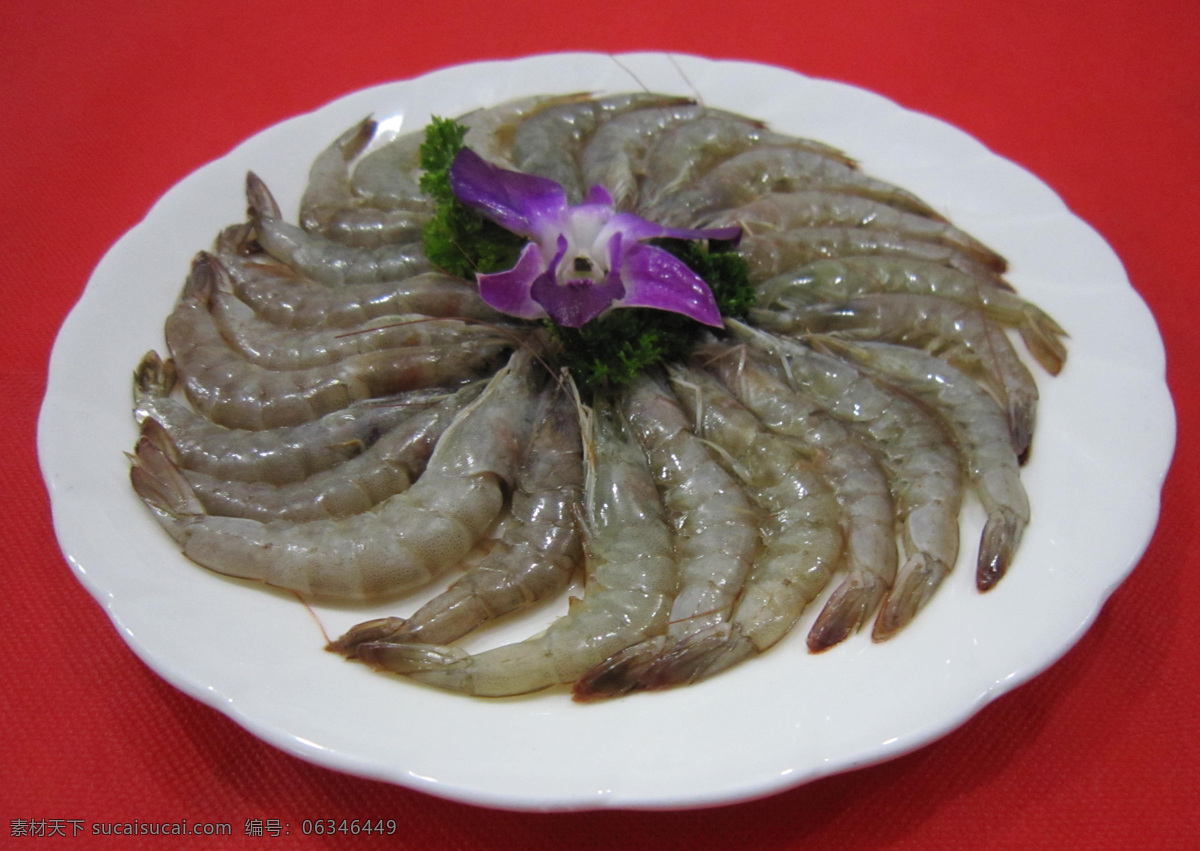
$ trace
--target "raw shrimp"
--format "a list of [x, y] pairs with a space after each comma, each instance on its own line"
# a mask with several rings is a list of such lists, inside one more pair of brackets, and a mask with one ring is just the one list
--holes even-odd
[[845, 227], [887, 231], [911, 239], [938, 243], [955, 250], [997, 273], [1005, 272], [1007, 264], [1004, 258], [975, 238], [946, 222], [907, 212], [872, 199], [841, 193], [816, 190], [790, 192], [774, 192], [742, 206], [720, 212], [702, 220], [700, 227], [740, 226], [748, 236], [807, 228]]
[[512, 318], [499, 313], [482, 301], [475, 285], [461, 278], [434, 272], [414, 276], [398, 282], [353, 285], [332, 289], [300, 277], [292, 270], [279, 264], [221, 254], [217, 259], [229, 269], [234, 293], [264, 320], [285, 328], [351, 328], [380, 317], [414, 313], [430, 316], [481, 320], [501, 325]]
[[894, 506], [886, 474], [864, 442], [839, 421], [791, 388], [781, 379], [749, 356], [744, 348], [714, 343], [704, 346], [696, 355], [765, 426], [782, 435], [794, 438], [821, 460], [821, 472], [828, 481], [840, 506], [846, 546], [845, 551], [847, 574], [823, 608], [809, 634], [808, 645], [813, 652], [827, 649], [857, 631], [875, 612], [894, 581], [898, 565]]
[[927, 261], [952, 267], [990, 286], [1003, 286], [1002, 281], [993, 269], [955, 247], [936, 242], [930, 242], [888, 230], [851, 227], [807, 227], [791, 230], [770, 231], [745, 236], [738, 246], [750, 267], [751, 281], [762, 281], [772, 278], [787, 270], [821, 259], [833, 259], [841, 257], [896, 256]]
[[173, 361], [163, 361], [153, 350], [146, 355], [134, 375], [135, 417], [143, 433], [166, 450], [175, 465], [209, 475], [216, 479], [281, 485], [297, 482], [358, 456], [389, 430], [448, 395], [442, 388], [426, 389], [363, 401], [300, 426], [263, 430], [236, 430], [219, 426], [170, 394], [175, 378]]
[[569, 611], [536, 637], [471, 655], [453, 646], [376, 642], [358, 646], [357, 657], [376, 667], [403, 673], [440, 688], [483, 696], [500, 696], [526, 693], [574, 680], [594, 665], [633, 643], [666, 630], [677, 578], [670, 531], [647, 459], [631, 436], [620, 410], [602, 397], [584, 417], [586, 471], [584, 505], [586, 574], [583, 599], [574, 600]]
[[271, 370], [296, 370], [329, 365], [357, 355], [414, 346], [433, 346], [454, 343], [467, 345], [483, 339], [515, 339], [512, 326], [495, 326], [416, 314], [382, 316], [353, 328], [313, 329], [294, 329], [281, 327], [257, 317], [250, 307], [231, 294], [218, 289], [213, 295], [210, 306], [216, 328], [232, 349], [248, 361]]
[[[296, 522], [346, 516], [364, 511], [393, 495], [407, 490], [423, 470], [438, 440], [453, 419], [483, 388], [482, 382], [477, 382], [412, 416], [388, 431], [361, 453], [339, 465], [297, 482], [279, 485], [259, 481], [253, 482], [232, 481], [193, 471], [185, 471], [183, 475], [208, 514], [249, 518], [262, 521], [283, 520]], [[170, 460], [168, 443], [163, 454]]]
[[751, 346], [781, 361], [792, 387], [869, 436], [888, 469], [893, 499], [901, 526], [906, 559], [882, 605], [872, 635], [877, 640], [885, 640], [908, 623], [929, 599], [956, 563], [959, 544], [958, 514], [961, 506], [963, 473], [950, 436], [932, 413], [915, 402], [876, 383], [851, 364], [823, 355], [795, 342], [772, 336], [729, 320], [726, 325]]
[[574, 686], [577, 699], [614, 695], [644, 688], [659, 688], [658, 679], [670, 677], [670, 673], [656, 674], [656, 663], [666, 648], [691, 634], [728, 619], [746, 577], [760, 551], [760, 516], [740, 484], [717, 460], [704, 441], [693, 432], [687, 415], [669, 389], [656, 379], [642, 375], [626, 394], [625, 408], [635, 434], [645, 450], [659, 486], [675, 536], [675, 551], [679, 566], [679, 586], [672, 608], [667, 632], [632, 645], [590, 669]]
[[762, 147], [751, 149], [724, 161], [691, 187], [671, 194], [668, 200], [651, 208], [646, 215], [667, 225], [691, 227], [693, 223], [718, 211], [741, 206], [770, 192], [789, 192], [801, 189], [820, 189], [871, 198], [906, 211], [940, 220], [944, 218], [916, 196], [887, 182], [867, 176], [853, 167], [831, 157], [805, 150], [785, 147]]
[[982, 592], [990, 589], [1005, 573], [1030, 517], [1028, 499], [1020, 480], [1017, 456], [1006, 440], [1006, 423], [1003, 413], [991, 398], [965, 375], [937, 358], [910, 348], [875, 342], [848, 343], [819, 337], [814, 344], [836, 352], [884, 379], [929, 402], [947, 424], [954, 436], [966, 469], [987, 515], [977, 559], [977, 586]]
[[1067, 333], [1044, 311], [1014, 293], [999, 286], [988, 286], [982, 281], [947, 266], [917, 259], [882, 257], [846, 257], [836, 260], [819, 260], [784, 273], [759, 285], [759, 306], [785, 309], [825, 299], [843, 300], [871, 293], [902, 292], [935, 295], [982, 309], [988, 317], [1018, 331], [1031, 354], [1051, 375], [1058, 375], [1067, 356], [1061, 339]]
[[188, 557], [213, 571], [323, 598], [367, 599], [396, 594], [419, 587], [461, 561], [483, 536], [503, 507], [505, 488], [511, 485], [528, 433], [538, 387], [543, 377], [532, 352], [524, 347], [491, 379], [486, 390], [456, 418], [439, 441], [424, 473], [412, 487], [365, 512], [343, 518], [299, 523], [207, 516], [181, 476], [139, 452], [130, 473], [135, 489]]
[[[823, 591], [841, 562], [843, 544], [839, 506], [827, 482], [790, 447], [734, 413], [738, 409], [707, 396], [696, 409], [712, 439], [725, 448], [743, 479], [763, 514], [764, 548], [748, 573], [730, 618], [710, 619], [702, 629], [690, 631], [633, 672], [608, 664], [595, 668], [577, 682], [572, 695], [581, 701], [637, 688], [665, 688], [702, 680], [774, 645], [788, 633], [810, 603]], [[638, 675], [635, 683], [627, 683], [631, 673]]]
[[647, 152], [659, 135], [673, 127], [694, 121], [712, 111], [699, 104], [684, 103], [676, 106], [640, 109], [618, 115], [599, 127], [584, 147], [580, 157], [580, 165], [584, 186], [601, 185], [608, 190], [618, 209], [633, 209], [638, 197], [638, 185]]
[[423, 129], [400, 134], [366, 153], [358, 160], [349, 178], [349, 185], [353, 194], [366, 207], [387, 211], [409, 210], [425, 210], [429, 205], [429, 200], [419, 188], [420, 147], [426, 137]]
[[513, 160], [518, 170], [552, 179], [563, 187], [571, 204], [579, 204], [588, 188], [584, 185], [578, 159], [583, 144], [602, 124], [615, 116], [631, 110], [649, 107], [664, 107], [694, 103], [686, 98], [640, 92], [579, 101], [554, 106], [538, 111], [520, 123], [516, 129], [513, 147]]
[[309, 232], [327, 236], [327, 227], [334, 215], [342, 210], [354, 206], [354, 199], [349, 184], [349, 163], [359, 156], [371, 141], [377, 129], [377, 123], [369, 116], [347, 130], [317, 156], [310, 169], [307, 184], [300, 203], [300, 225]]
[[750, 316], [759, 328], [787, 334], [826, 333], [841, 337], [894, 343], [924, 349], [967, 374], [984, 386], [1007, 411], [1012, 446], [1019, 457], [1027, 455], [1035, 428], [1039, 393], [1034, 378], [1020, 359], [1006, 334], [981, 308], [937, 296], [902, 292], [869, 295], [843, 302], [823, 303], [788, 311], [754, 310]]
[[401, 348], [348, 357], [327, 366], [287, 371], [270, 370], [247, 361], [231, 350], [217, 330], [208, 306], [217, 279], [210, 255], [201, 254], [194, 263], [182, 297], [166, 323], [166, 337], [190, 403], [215, 422], [228, 427], [258, 429], [300, 424], [367, 398], [418, 388], [454, 384], [477, 375], [511, 345], [507, 340], [475, 341], [470, 345], [449, 345]]
[[685, 123], [661, 137], [648, 154], [642, 191], [645, 208], [650, 209], [669, 207], [671, 196], [695, 184], [716, 165], [746, 151], [761, 147], [789, 148], [803, 150], [852, 166], [854, 162], [836, 148], [811, 140], [779, 134], [767, 130], [762, 122], [731, 114], [710, 112], [693, 121]]
[[518, 126], [532, 115], [546, 108], [581, 102], [591, 97], [584, 92], [562, 95], [538, 95], [515, 99], [496, 106], [472, 111], [455, 120], [468, 128], [463, 144], [487, 160], [506, 169], [516, 169], [513, 157], [514, 137]]
[[576, 520], [583, 483], [582, 446], [577, 412], [567, 384], [556, 384], [543, 394], [542, 405], [534, 419], [535, 426], [517, 477], [509, 517], [499, 540], [478, 565], [407, 619], [385, 618], [358, 624], [329, 648], [353, 657], [359, 645], [372, 642], [446, 644], [458, 639], [486, 621], [520, 609], [563, 590], [582, 557], [579, 529]]

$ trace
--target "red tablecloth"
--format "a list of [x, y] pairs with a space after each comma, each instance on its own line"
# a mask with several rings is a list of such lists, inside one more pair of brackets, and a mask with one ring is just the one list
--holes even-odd
[[[995, 0], [720, 4], [683, 0], [579, 4], [445, 0], [438, 3], [288, 2], [78, 3], [9, 0], [0, 11], [0, 254], [5, 358], [0, 370], [0, 410], [9, 435], [0, 465], [4, 541], [0, 595], [0, 845], [40, 847], [40, 838], [15, 836], [25, 823], [89, 834], [93, 822], [210, 821], [234, 825], [233, 844], [370, 846], [368, 837], [247, 838], [247, 819], [394, 818], [402, 829], [390, 843], [405, 848], [711, 847], [716, 848], [1200, 848], [1200, 551], [1196, 547], [1198, 348], [1193, 297], [1200, 261], [1195, 209], [1200, 173], [1200, 15], [1191, 1], [1093, 0], [1046, 4]], [[1045, 180], [1113, 246], [1160, 323], [1181, 427], [1158, 530], [1140, 564], [1077, 646], [1047, 672], [989, 706], [961, 729], [908, 756], [750, 803], [691, 813], [512, 814], [466, 806], [319, 768], [280, 752], [163, 682], [127, 649], [102, 611], [72, 576], [57, 546], [35, 455], [35, 423], [54, 335], [104, 252], [176, 181], [267, 126], [357, 89], [462, 62], [564, 50], [610, 51], [663, 50], [764, 62], [859, 85], [953, 123]]]

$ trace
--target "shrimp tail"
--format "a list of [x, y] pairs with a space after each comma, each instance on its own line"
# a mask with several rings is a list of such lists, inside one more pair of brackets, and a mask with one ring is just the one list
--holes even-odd
[[253, 222], [262, 218], [281, 219], [282, 215], [277, 202], [264, 182], [253, 171], [248, 171], [246, 177], [246, 192], [248, 208], [248, 216]]
[[[150, 433], [143, 432], [136, 445], [134, 454], [129, 456], [132, 463], [130, 478], [135, 491], [163, 526], [177, 541], [181, 540], [187, 518], [203, 515], [205, 511], [187, 480], [180, 471], [171, 457], [171, 453], [150, 429]], [[152, 419], [146, 422], [157, 424]]]
[[990, 590], [1004, 575], [1022, 536], [1025, 524], [1024, 520], [1010, 512], [996, 511], [988, 516], [982, 533], [977, 565], [976, 584], [979, 591], [984, 592]]
[[1048, 373], [1055, 376], [1059, 374], [1067, 358], [1067, 350], [1061, 339], [1068, 334], [1054, 319], [1034, 305], [1025, 305], [1022, 311], [1024, 320], [1019, 328], [1019, 332], [1029, 352]]
[[661, 635], [633, 645], [611, 656], [582, 675], [573, 685], [572, 696], [575, 701], [584, 702], [605, 698], [616, 697], [647, 688], [645, 676], [652, 663], [661, 656], [668, 638]]
[[393, 638], [407, 623], [405, 619], [394, 617], [384, 617], [363, 622], [354, 626], [339, 638], [328, 643], [325, 650], [343, 655], [350, 659], [359, 658], [359, 648], [368, 644], [386, 641]]
[[384, 640], [366, 641], [356, 646], [353, 657], [377, 670], [410, 675], [443, 671], [457, 662], [468, 658], [468, 654], [462, 650], [451, 646], [399, 643]]
[[872, 639], [877, 642], [887, 640], [908, 624], [930, 599], [950, 570], [950, 566], [923, 553], [914, 553], [901, 568], [893, 588], [884, 599], [872, 632]]
[[146, 397], [166, 397], [171, 393], [178, 379], [178, 373], [173, 359], [169, 358], [165, 360], [154, 350], [150, 350], [144, 355], [133, 375], [133, 390], [135, 403]]
[[641, 676], [642, 688], [654, 690], [690, 684], [705, 679], [729, 668], [760, 651], [736, 624], [723, 622], [692, 634], [680, 640], [654, 660]]
[[861, 629], [878, 607], [890, 587], [878, 577], [863, 573], [848, 576], [828, 600], [811, 629], [807, 638], [809, 652], [818, 653], [833, 647]]

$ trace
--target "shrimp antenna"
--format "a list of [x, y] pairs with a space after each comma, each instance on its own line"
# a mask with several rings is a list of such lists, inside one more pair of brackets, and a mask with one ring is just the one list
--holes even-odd
[[643, 92], [650, 93], [650, 89], [646, 85], [628, 66], [617, 58], [616, 54], [610, 52], [606, 54], [615, 64], [631, 78]]
[[667, 52], [666, 56], [679, 75], [691, 90], [697, 102], [702, 106], [707, 106], [701, 93], [679, 63], [675, 55]]

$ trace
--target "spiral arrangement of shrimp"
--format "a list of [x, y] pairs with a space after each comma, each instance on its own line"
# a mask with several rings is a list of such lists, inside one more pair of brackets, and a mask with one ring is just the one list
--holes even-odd
[[[133, 488], [189, 558], [214, 571], [329, 599], [391, 599], [457, 572], [445, 591], [410, 615], [360, 623], [329, 647], [353, 659], [450, 690], [495, 697], [571, 683], [577, 700], [696, 682], [771, 648], [824, 596], [807, 643], [822, 652], [870, 623], [874, 640], [886, 640], [914, 619], [958, 561], [961, 505], [973, 493], [987, 516], [977, 555], [977, 587], [985, 592], [1004, 576], [1031, 515], [1019, 472], [1034, 439], [1038, 390], [1010, 331], [1044, 371], [1057, 375], [1066, 357], [1063, 329], [1004, 281], [1005, 260], [908, 191], [866, 175], [849, 156], [826, 145], [773, 132], [761, 122], [677, 97], [636, 94], [528, 97], [462, 116], [468, 146], [495, 164], [555, 179], [576, 203], [592, 185], [604, 185], [619, 208], [677, 228], [739, 226], [758, 301], [747, 317], [708, 335], [687, 360], [649, 370], [628, 385], [581, 398], [542, 325], [498, 314], [481, 301], [473, 282], [435, 270], [423, 252], [421, 233], [432, 207], [419, 188], [419, 132], [374, 145], [376, 124], [368, 118], [336, 139], [314, 162], [295, 225], [287, 220], [260, 179], [247, 176], [248, 221], [230, 224], [196, 260], [164, 330], [169, 357], [150, 352], [135, 371], [135, 410], [141, 435], [130, 457]], [[470, 655], [454, 643], [483, 623], [564, 590], [581, 570], [584, 596], [547, 630], [524, 641]]]

